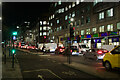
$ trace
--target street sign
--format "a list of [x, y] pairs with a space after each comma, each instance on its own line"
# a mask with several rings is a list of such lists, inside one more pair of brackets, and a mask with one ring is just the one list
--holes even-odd
[[13, 35], [17, 35], [17, 32], [13, 32]]

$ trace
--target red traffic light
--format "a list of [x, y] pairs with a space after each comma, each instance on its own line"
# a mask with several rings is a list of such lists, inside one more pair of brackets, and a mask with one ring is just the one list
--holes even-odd
[[73, 30], [75, 30], [75, 27], [73, 27]]
[[46, 36], [43, 37], [46, 38]]

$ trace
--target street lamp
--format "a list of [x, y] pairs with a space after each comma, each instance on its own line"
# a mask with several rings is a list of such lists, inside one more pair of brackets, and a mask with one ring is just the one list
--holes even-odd
[[71, 18], [70, 21], [73, 22], [74, 20], [74, 18]]
[[19, 29], [19, 26], [17, 26], [17, 29]]

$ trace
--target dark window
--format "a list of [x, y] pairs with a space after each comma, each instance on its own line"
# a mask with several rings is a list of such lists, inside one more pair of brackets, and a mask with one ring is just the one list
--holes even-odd
[[89, 23], [90, 21], [90, 17], [88, 15], [86, 18], [86, 23]]
[[85, 24], [84, 23], [84, 17], [82, 15], [81, 21], [81, 25]]

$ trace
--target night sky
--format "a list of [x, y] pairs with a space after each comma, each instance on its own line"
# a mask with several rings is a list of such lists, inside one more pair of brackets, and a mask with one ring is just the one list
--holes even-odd
[[[15, 29], [17, 25], [19, 25], [23, 23], [25, 21], [33, 21], [37, 19], [39, 18], [37, 17], [41, 17], [44, 13], [45, 14], [49, 12], [49, 9], [50, 3], [46, 2], [3, 2], [2, 5], [2, 18], [3, 22], [2, 20], [3, 28], [1, 29], [5, 29], [3, 31], [4, 34], [8, 28], [9, 32], [10, 31]], [[5, 35], [2, 36], [5, 37]]]

